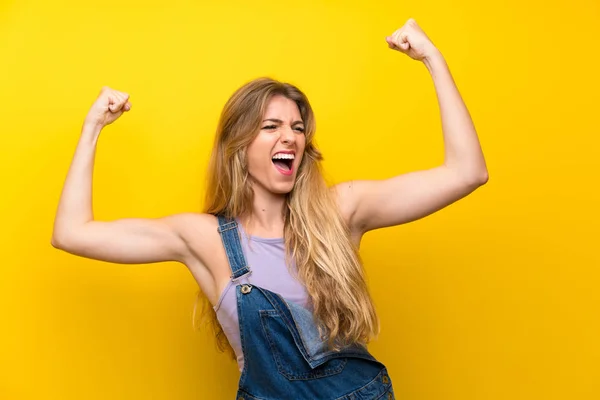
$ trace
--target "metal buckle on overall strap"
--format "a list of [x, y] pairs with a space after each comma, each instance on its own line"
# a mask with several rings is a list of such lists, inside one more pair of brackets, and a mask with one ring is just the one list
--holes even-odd
[[[244, 284], [241, 288], [241, 292], [244, 294], [249, 294], [252, 289], [252, 285], [248, 284]], [[231, 277], [232, 282], [234, 282], [234, 283], [244, 277], [251, 275], [252, 271], [253, 270], [249, 270], [248, 272], [236, 278]]]
[[243, 278], [252, 274], [252, 270], [247, 270], [249, 271], [245, 273], [236, 278], [234, 278], [232, 274], [230, 277], [232, 282], [234, 282], [234, 283], [239, 280]]

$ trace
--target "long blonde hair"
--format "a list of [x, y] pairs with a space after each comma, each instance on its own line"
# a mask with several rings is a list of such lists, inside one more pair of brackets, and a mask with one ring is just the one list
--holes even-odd
[[[259, 132], [264, 114], [271, 98], [276, 95], [282, 95], [297, 103], [305, 128], [306, 142], [304, 155], [298, 171], [293, 190], [286, 196], [286, 206], [284, 210], [284, 233], [287, 261], [295, 260], [299, 278], [307, 289], [317, 324], [322, 334], [327, 335], [330, 347], [336, 350], [353, 343], [366, 343], [379, 333], [379, 323], [367, 285], [358, 252], [351, 240], [349, 230], [342, 218], [335, 200], [322, 175], [321, 166], [322, 155], [314, 145], [315, 124], [314, 115], [307, 98], [297, 87], [268, 78], [259, 78], [244, 85], [233, 94], [223, 109], [218, 126], [208, 172], [208, 182], [204, 212], [215, 215], [220, 214], [232, 218], [251, 213], [253, 198], [253, 192], [246, 162], [246, 149]], [[218, 348], [235, 356], [220, 326], [213, 308], [204, 295], [204, 310], [216, 334]]]

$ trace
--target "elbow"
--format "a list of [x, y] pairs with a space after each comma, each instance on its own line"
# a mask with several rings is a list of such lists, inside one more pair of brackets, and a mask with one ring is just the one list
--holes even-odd
[[485, 185], [488, 181], [489, 179], [489, 175], [487, 169], [484, 169], [483, 171], [479, 173], [475, 176], [474, 181], [477, 186], [481, 186]]
[[455, 178], [468, 187], [475, 189], [486, 184], [489, 179], [489, 174], [485, 162], [479, 162], [468, 161], [470, 162], [456, 163], [450, 163], [446, 162], [444, 165], [453, 172]]
[[62, 248], [62, 244], [60, 240], [55, 236], [53, 235], [51, 239], [51, 243], [52, 247], [57, 248], [55, 249], [60, 249]]
[[63, 230], [56, 231], [56, 230], [52, 233], [51, 244], [55, 249], [65, 250], [65, 248], [68, 244], [69, 240], [68, 238], [73, 236], [72, 235], [68, 235], [66, 234], [68, 233]]
[[55, 222], [52, 233], [51, 242], [52, 247], [57, 248], [55, 249], [60, 249], [62, 245], [64, 233], [64, 229], [58, 229], [61, 227], [58, 227], [56, 222]]
[[484, 170], [466, 173], [462, 174], [462, 179], [465, 184], [470, 188], [474, 190], [481, 186], [485, 185], [489, 179], [489, 175], [487, 169]]
[[51, 244], [54, 248], [67, 251], [66, 249], [71, 246], [72, 246], [73, 242], [82, 237], [81, 225], [77, 225], [77, 228], [73, 225], [59, 224], [55, 224], [52, 233]]
[[62, 236], [53, 236], [51, 240], [51, 244], [53, 248], [72, 254], [76, 254], [80, 245], [77, 241], [75, 241], [73, 237], [68, 237], [66, 238]]

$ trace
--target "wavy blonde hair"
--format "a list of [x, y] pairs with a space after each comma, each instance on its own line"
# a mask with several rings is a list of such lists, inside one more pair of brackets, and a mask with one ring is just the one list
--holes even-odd
[[[300, 281], [305, 285], [310, 298], [316, 322], [322, 334], [327, 336], [330, 348], [337, 350], [351, 343], [367, 343], [379, 333], [379, 323], [367, 285], [357, 248], [352, 243], [349, 230], [340, 214], [334, 197], [324, 180], [321, 170], [322, 155], [314, 144], [315, 124], [314, 115], [306, 96], [295, 86], [268, 78], [259, 78], [244, 85], [233, 94], [224, 107], [218, 126], [208, 172], [208, 182], [204, 212], [215, 215], [220, 214], [231, 218], [245, 216], [252, 212], [253, 192], [246, 162], [246, 149], [257, 135], [270, 100], [275, 95], [285, 96], [297, 104], [305, 127], [306, 143], [304, 155], [298, 171], [293, 190], [286, 197], [286, 206], [283, 213], [284, 223], [284, 236], [288, 265], [295, 260]], [[216, 335], [218, 348], [236, 357], [216, 317], [216, 314], [206, 296], [204, 300], [204, 316], [208, 318]]]

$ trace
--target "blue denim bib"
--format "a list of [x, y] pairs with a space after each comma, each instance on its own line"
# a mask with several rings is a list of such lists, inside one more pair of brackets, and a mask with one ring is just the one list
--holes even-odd
[[[394, 399], [391, 381], [384, 365], [375, 359], [363, 345], [358, 344], [346, 347], [340, 351], [331, 351], [319, 334], [311, 312], [296, 303], [289, 302], [276, 293], [251, 284], [237, 284], [235, 287], [244, 365], [239, 382], [237, 400], [383, 400]], [[232, 272], [233, 282], [251, 273], [242, 251], [236, 221], [218, 216], [220, 233]]]

